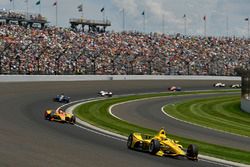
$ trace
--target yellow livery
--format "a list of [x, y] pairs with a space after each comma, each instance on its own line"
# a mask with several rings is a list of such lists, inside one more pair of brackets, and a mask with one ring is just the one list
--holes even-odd
[[161, 156], [184, 157], [186, 157], [191, 160], [198, 160], [198, 148], [197, 146], [193, 144], [189, 145], [187, 149], [185, 150], [182, 145], [179, 144], [178, 141], [173, 140], [169, 138], [167, 138], [166, 131], [162, 129], [154, 136], [152, 136], [144, 134], [138, 133], [134, 133], [130, 134], [127, 141], [127, 145], [129, 149], [132, 149], [152, 153], [150, 154]]
[[44, 115], [45, 119], [51, 121], [55, 121], [59, 122], [68, 123], [75, 124], [76, 120], [75, 116], [72, 114], [65, 112], [61, 110], [46, 110]]

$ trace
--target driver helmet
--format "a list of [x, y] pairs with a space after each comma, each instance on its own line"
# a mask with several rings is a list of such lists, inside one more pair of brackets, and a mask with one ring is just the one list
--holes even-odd
[[159, 134], [159, 138], [160, 136], [161, 140], [166, 140], [167, 139], [166, 132], [164, 128], [161, 128]]
[[62, 108], [61, 110], [60, 108], [59, 113], [62, 114], [63, 112]]

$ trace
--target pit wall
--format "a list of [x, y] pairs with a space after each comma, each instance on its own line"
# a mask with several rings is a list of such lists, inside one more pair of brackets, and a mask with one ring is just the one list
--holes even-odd
[[246, 112], [250, 113], [250, 100], [244, 99], [242, 97], [241, 102], [241, 109]]

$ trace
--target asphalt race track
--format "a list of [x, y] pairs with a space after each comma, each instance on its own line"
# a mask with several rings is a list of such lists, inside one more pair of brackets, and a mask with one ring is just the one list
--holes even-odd
[[211, 167], [222, 165], [203, 161], [196, 162], [185, 160], [181, 160], [170, 158], [165, 158], [154, 156], [144, 153], [128, 150], [124, 141], [113, 139], [90, 132], [73, 125], [51, 122], [44, 120], [43, 115], [45, 109], [56, 108], [62, 104], [52, 102], [52, 98], [57, 94], [63, 93], [69, 96], [74, 100], [96, 97], [96, 93], [101, 90], [109, 90], [116, 94], [120, 94], [137, 93], [166, 91], [168, 87], [173, 85], [182, 86], [184, 90], [193, 89], [209, 89], [214, 82], [210, 81], [198, 81], [194, 82], [186, 81], [98, 81], [94, 82], [88, 81], [86, 82], [56, 82], [24, 83], [0, 83], [0, 90], [1, 94], [0, 99], [1, 110], [0, 123], [0, 166], [9, 167], [49, 166], [73, 167], [76, 166], [92, 167], [96, 166], [100, 167], [121, 166], [146, 166], [144, 167], [161, 166], [167, 167], [174, 166], [198, 166]]

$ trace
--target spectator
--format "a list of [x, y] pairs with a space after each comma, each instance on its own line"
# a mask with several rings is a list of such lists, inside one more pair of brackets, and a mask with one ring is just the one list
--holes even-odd
[[234, 69], [238, 67], [244, 67], [248, 66], [249, 60], [249, 48], [247, 39], [232, 37], [211, 37], [168, 35], [157, 34], [157, 33], [144, 34], [137, 32], [107, 32], [103, 33], [91, 32], [75, 32], [67, 28], [49, 27], [42, 30], [33, 28], [27, 28], [16, 25], [1, 25], [1, 31], [0, 35], [1, 41], [1, 72], [7, 74], [19, 73], [24, 74], [87, 74], [117, 74], [121, 75], [128, 74], [180, 75], [236, 75]]

